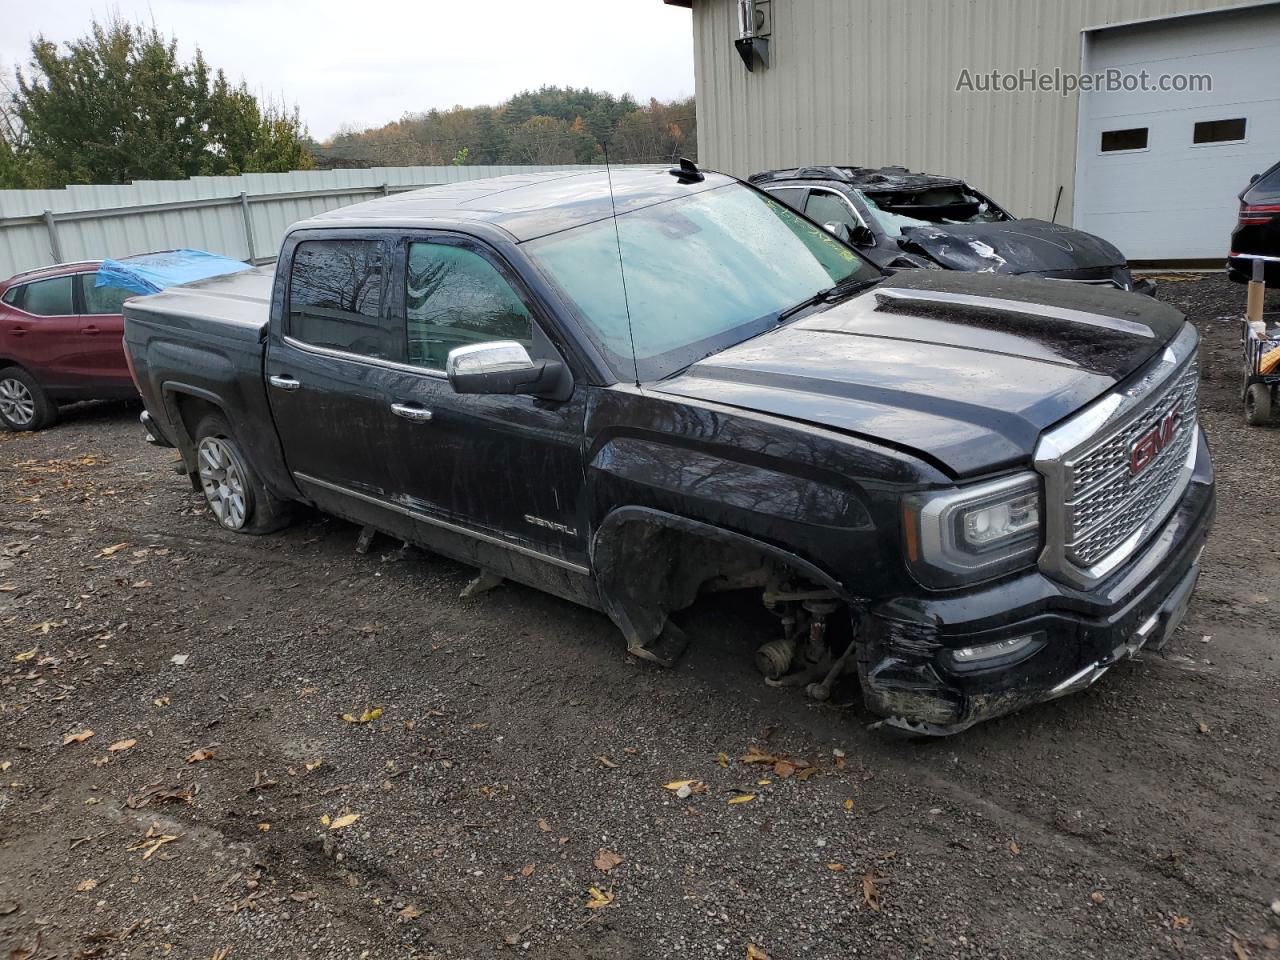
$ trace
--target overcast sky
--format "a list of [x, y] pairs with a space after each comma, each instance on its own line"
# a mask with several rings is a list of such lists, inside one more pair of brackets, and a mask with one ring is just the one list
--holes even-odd
[[142, 19], [177, 37], [185, 60], [198, 44], [210, 64], [246, 81], [254, 92], [297, 103], [313, 138], [328, 139], [340, 125], [377, 126], [414, 111], [498, 102], [521, 90], [546, 84], [584, 86], [646, 100], [692, 96], [694, 85], [690, 12], [655, 0], [212, 0], [117, 0], [109, 4], [85, 0], [9, 0], [0, 16], [0, 67], [11, 77], [15, 65], [26, 64], [29, 40], [38, 33], [59, 42], [84, 34], [93, 15], [103, 20], [113, 8], [129, 19]]

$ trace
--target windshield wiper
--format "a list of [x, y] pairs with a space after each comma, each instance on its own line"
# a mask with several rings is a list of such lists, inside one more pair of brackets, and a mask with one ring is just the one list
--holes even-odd
[[857, 279], [848, 278], [833, 286], [819, 291], [808, 298], [779, 313], [775, 322], [781, 324], [806, 309], [824, 303], [833, 303], [853, 295], [881, 281], [884, 277], [878, 277]]

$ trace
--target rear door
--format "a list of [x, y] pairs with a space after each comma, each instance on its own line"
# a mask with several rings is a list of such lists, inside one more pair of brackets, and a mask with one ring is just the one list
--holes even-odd
[[122, 304], [126, 298], [137, 295], [123, 288], [95, 285], [96, 272], [76, 274], [78, 289], [80, 319], [79, 328], [83, 353], [82, 360], [85, 375], [96, 384], [118, 386], [127, 385], [132, 381], [124, 356]]
[[8, 312], [7, 337], [13, 356], [47, 389], [80, 388], [87, 383], [83, 362], [84, 349], [80, 333], [80, 317], [76, 314], [73, 277], [69, 275], [32, 281], [20, 286]]
[[272, 326], [265, 367], [271, 409], [288, 466], [296, 481], [315, 501], [338, 513], [353, 514], [351, 500], [384, 507], [386, 527], [398, 527], [388, 505], [396, 487], [396, 450], [393, 446], [388, 381], [404, 358], [403, 320], [392, 319], [388, 296], [388, 244], [382, 235], [365, 233], [348, 235], [326, 234], [324, 238], [304, 239], [283, 252], [289, 267], [282, 321]]

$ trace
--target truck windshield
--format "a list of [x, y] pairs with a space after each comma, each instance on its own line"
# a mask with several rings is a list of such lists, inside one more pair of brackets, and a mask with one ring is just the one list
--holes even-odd
[[740, 184], [731, 184], [618, 215], [616, 236], [613, 220], [600, 221], [528, 242], [524, 249], [575, 306], [618, 379], [659, 380], [706, 356], [769, 329], [784, 310], [848, 279], [876, 279], [880, 273], [851, 249], [778, 202]]

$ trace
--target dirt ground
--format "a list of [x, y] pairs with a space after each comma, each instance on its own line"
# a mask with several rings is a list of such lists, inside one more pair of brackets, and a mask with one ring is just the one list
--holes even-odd
[[[459, 600], [472, 571], [439, 558], [402, 558], [385, 538], [360, 557], [353, 526], [312, 513], [271, 538], [244, 538], [217, 529], [166, 452], [143, 444], [134, 406], [82, 404], [42, 435], [0, 434], [0, 958], [556, 958], [756, 957], [787, 958], [1280, 958], [1280, 657], [1271, 616], [1280, 610], [1280, 431], [1244, 427], [1238, 393], [1238, 324], [1245, 291], [1215, 276], [1164, 280], [1160, 295], [1188, 312], [1205, 337], [1202, 416], [1219, 465], [1219, 513], [1194, 607], [1168, 652], [1120, 665], [1091, 690], [936, 742], [893, 742], [872, 731], [854, 691], [825, 706], [761, 684], [749, 654], [773, 626], [752, 601], [725, 595], [681, 616], [695, 642], [673, 673], [627, 659], [620, 637], [603, 616], [515, 585]], [[664, 785], [694, 780], [687, 798]]]

